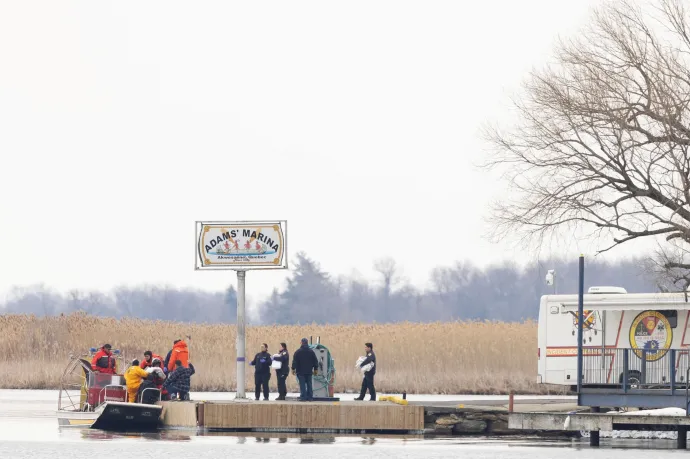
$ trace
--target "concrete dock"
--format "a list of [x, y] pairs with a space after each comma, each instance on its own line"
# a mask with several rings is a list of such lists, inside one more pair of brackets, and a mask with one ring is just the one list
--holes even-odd
[[590, 446], [599, 446], [600, 431], [628, 430], [643, 431], [674, 431], [678, 432], [677, 445], [678, 449], [687, 449], [687, 433], [690, 428], [690, 417], [684, 416], [646, 414], [642, 415], [619, 413], [578, 412], [574, 413], [522, 412], [514, 412], [509, 415], [508, 427], [516, 431], [532, 431], [536, 430], [545, 431], [568, 431], [575, 432], [588, 431], [590, 435]]

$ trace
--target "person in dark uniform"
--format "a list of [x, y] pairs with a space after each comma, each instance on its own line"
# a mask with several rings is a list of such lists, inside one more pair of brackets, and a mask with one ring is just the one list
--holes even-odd
[[363, 401], [366, 394], [367, 389], [370, 395], [370, 401], [376, 401], [376, 393], [374, 383], [374, 376], [376, 372], [376, 357], [374, 352], [372, 343], [365, 343], [366, 358], [360, 365], [360, 369], [369, 363], [373, 363], [373, 367], [368, 371], [364, 373], [360, 395], [354, 400]]
[[270, 377], [270, 372], [272, 360], [270, 355], [267, 351], [267, 344], [261, 344], [261, 353], [260, 351], [249, 364], [255, 367], [255, 396], [256, 400], [260, 400], [261, 387], [263, 390], [264, 400], [269, 400], [269, 390], [268, 385]]
[[290, 371], [289, 362], [289, 354], [287, 348], [286, 343], [280, 343], [281, 348], [277, 355], [274, 356], [274, 360], [280, 361], [282, 363], [281, 368], [276, 370], [277, 381], [279, 397], [275, 400], [285, 400], [287, 395], [286, 380], [288, 376]]

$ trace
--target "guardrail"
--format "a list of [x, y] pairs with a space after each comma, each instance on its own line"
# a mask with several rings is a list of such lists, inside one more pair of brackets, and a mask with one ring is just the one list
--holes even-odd
[[[103, 387], [99, 393], [98, 402], [99, 405], [107, 401], [117, 401], [122, 402], [127, 401], [126, 386], [110, 384]], [[118, 393], [124, 392], [124, 396], [121, 395], [115, 398], [108, 398], [108, 388], [110, 388], [112, 393], [114, 387]]]
[[144, 398], [144, 394], [148, 391], [157, 391], [158, 393], [158, 401], [161, 401], [162, 397], [162, 390], [157, 388], [149, 387], [150, 388], [145, 388], [138, 396], [137, 402], [139, 403], [143, 403]]
[[643, 389], [663, 388], [673, 390], [678, 387], [686, 388], [688, 381], [688, 371], [690, 364], [688, 349], [642, 349], [584, 348], [583, 353], [583, 385], [621, 386], [625, 389]]

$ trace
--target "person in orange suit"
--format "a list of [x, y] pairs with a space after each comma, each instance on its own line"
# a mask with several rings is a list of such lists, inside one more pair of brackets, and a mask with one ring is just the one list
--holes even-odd
[[187, 344], [184, 340], [175, 340], [170, 356], [167, 367], [169, 373], [175, 369], [177, 361], [180, 361], [184, 367], [188, 367], [188, 362], [189, 352]]

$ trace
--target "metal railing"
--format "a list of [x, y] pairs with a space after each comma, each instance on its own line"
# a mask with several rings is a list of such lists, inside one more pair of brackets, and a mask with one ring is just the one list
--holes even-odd
[[[107, 401], [117, 401], [122, 402], [127, 400], [126, 386], [110, 384], [103, 387], [99, 393], [98, 402], [99, 405]], [[122, 393], [124, 390], [124, 396], [113, 397], [109, 398], [108, 395], [108, 388], [110, 388], [112, 393], [114, 388], [118, 393]]]
[[679, 387], [687, 386], [688, 379], [689, 360], [688, 349], [642, 349], [584, 348], [583, 353], [583, 385], [621, 386], [625, 389], [648, 389], [661, 388], [674, 390]]
[[162, 391], [161, 389], [149, 387], [150, 388], [145, 388], [138, 396], [137, 402], [139, 403], [143, 403], [144, 398], [144, 394], [148, 391], [157, 391], [158, 393], [158, 401], [161, 401], [162, 397]]

